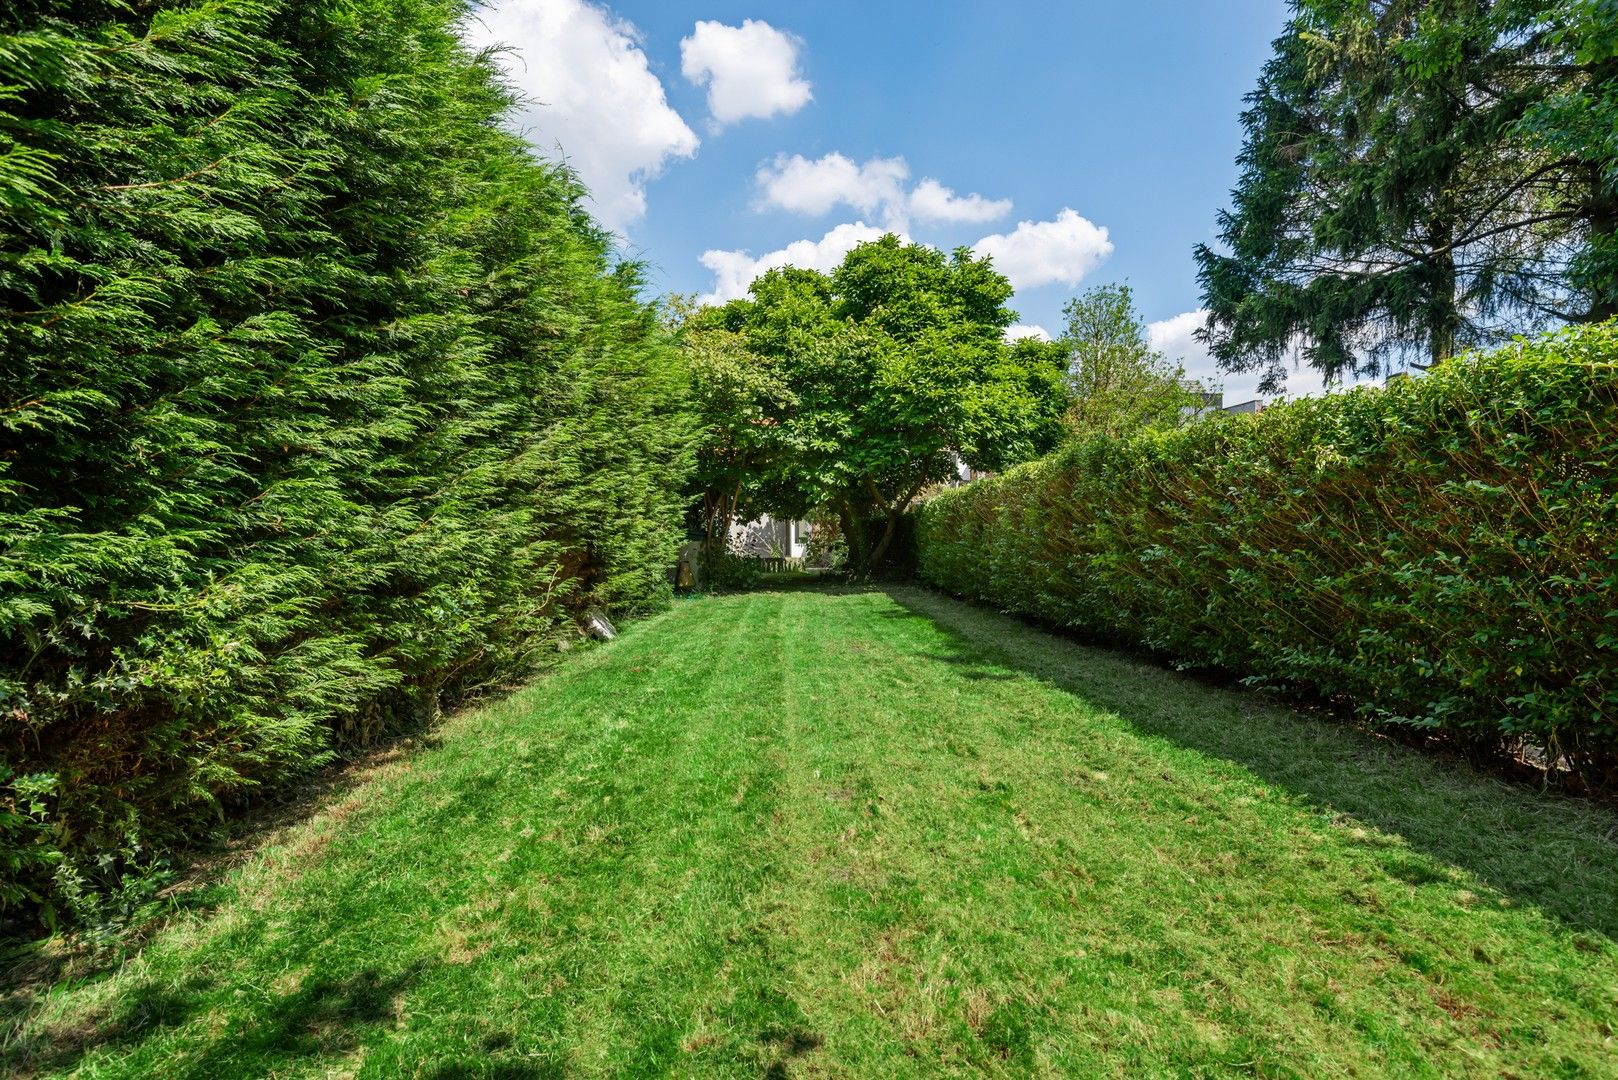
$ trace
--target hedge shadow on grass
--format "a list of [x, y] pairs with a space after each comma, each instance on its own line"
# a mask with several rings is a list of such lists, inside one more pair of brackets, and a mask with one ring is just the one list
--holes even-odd
[[[1518, 903], [1533, 905], [1571, 929], [1618, 937], [1618, 812], [1593, 801], [1551, 794], [1480, 772], [1462, 760], [1432, 755], [1334, 720], [1312, 716], [1247, 688], [1214, 686], [1129, 654], [1079, 644], [1021, 621], [920, 588], [892, 587], [881, 590], [907, 613], [895, 617], [926, 619], [948, 637], [950, 649], [923, 657], [956, 665], [970, 678], [1002, 678], [1007, 667], [1081, 697], [1118, 715], [1140, 732], [1240, 765], [1255, 775], [1312, 803], [1405, 839], [1413, 849], [1460, 868]], [[1196, 686], [1207, 708], [1189, 711], [1182, 706], [1188, 684]]]
[[[370, 966], [344, 977], [316, 977], [282, 995], [247, 1028], [216, 1033], [203, 1051], [182, 1063], [168, 1062], [163, 1075], [179, 1080], [204, 1080], [233, 1074], [231, 1063], [248, 1051], [290, 1067], [301, 1058], [351, 1054], [358, 1050], [369, 1032], [394, 1026], [399, 1001], [424, 973], [419, 962], [392, 971]], [[154, 983], [121, 994], [113, 1007], [68, 1030], [46, 1030], [40, 1039], [14, 1047], [0, 1060], [19, 1077], [71, 1072], [99, 1050], [128, 1051], [161, 1032], [193, 1024], [219, 1005], [217, 981], [195, 975], [176, 988]]]
[[[99, 1047], [128, 1048], [163, 1028], [176, 1026], [205, 1011], [204, 998], [217, 987], [193, 977], [177, 992], [139, 986], [112, 1012], [80, 1030], [53, 1032], [43, 1039], [21, 1035], [61, 983], [93, 983], [111, 976], [181, 918], [205, 916], [230, 899], [229, 874], [259, 857], [265, 844], [274, 844], [351, 797], [383, 772], [438, 744], [439, 737], [433, 729], [420, 729], [391, 737], [360, 754], [332, 764], [296, 786], [274, 792], [257, 805], [234, 807], [238, 814], [207, 848], [201, 844], [174, 852], [176, 880], [163, 891], [161, 903], [110, 929], [117, 940], [99, 944], [79, 934], [33, 939], [0, 937], [0, 1076], [40, 1074], [68, 1070]], [[368, 993], [363, 980], [391, 982], [400, 977], [369, 969], [356, 975], [350, 988], [323, 983], [289, 1000], [288, 1008], [303, 1008], [310, 1002], [358, 1001]], [[407, 973], [412, 982], [420, 966]]]

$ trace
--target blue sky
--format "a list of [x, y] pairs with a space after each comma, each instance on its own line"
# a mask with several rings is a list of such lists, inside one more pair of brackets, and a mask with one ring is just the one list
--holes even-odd
[[[1210, 238], [1235, 177], [1240, 111], [1286, 15], [1283, 0], [1104, 3], [826, 0], [822, 2], [619, 0], [502, 0], [483, 9], [468, 36], [478, 44], [505, 43], [512, 80], [532, 99], [520, 122], [541, 153], [565, 156], [593, 189], [596, 213], [623, 237], [624, 250], [648, 263], [654, 289], [727, 297], [771, 262], [830, 263], [855, 240], [890, 228], [939, 247], [966, 245], [991, 253], [1019, 287], [1014, 303], [1023, 323], [1058, 330], [1064, 300], [1093, 284], [1128, 280], [1160, 346], [1198, 375], [1211, 371], [1191, 336], [1200, 302], [1190, 248]], [[1228, 376], [1227, 400], [1242, 400], [1252, 380]], [[1316, 389], [1311, 374], [1292, 378], [1294, 393]]]

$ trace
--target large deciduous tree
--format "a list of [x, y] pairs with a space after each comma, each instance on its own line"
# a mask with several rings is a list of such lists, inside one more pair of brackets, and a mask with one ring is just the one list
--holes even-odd
[[[776, 448], [765, 477], [783, 510], [825, 505], [839, 516], [857, 573], [869, 572], [886, 554], [901, 518], [923, 488], [955, 476], [960, 463], [995, 470], [1048, 450], [1060, 436], [1065, 394], [1060, 365], [1049, 352], [1009, 346], [1003, 334], [1013, 321], [1010, 284], [988, 262], [962, 249], [949, 254], [889, 236], [854, 249], [831, 275], [793, 268], [772, 270], [753, 284], [751, 298], [730, 303], [716, 317], [784, 380], [792, 396], [759, 423]], [[863, 522], [875, 518], [882, 526], [869, 541]]]
[[780, 475], [779, 460], [782, 449], [775, 427], [779, 415], [792, 408], [796, 399], [783, 378], [778, 363], [749, 349], [746, 338], [716, 321], [714, 308], [694, 312], [683, 298], [675, 302], [675, 321], [689, 380], [689, 403], [696, 431], [694, 486], [709, 557], [723, 553], [733, 522], [750, 520], [796, 498], [770, 497]]

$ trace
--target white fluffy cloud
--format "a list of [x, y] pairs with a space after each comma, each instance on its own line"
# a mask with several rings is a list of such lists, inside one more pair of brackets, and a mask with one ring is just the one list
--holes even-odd
[[1238, 404], [1269, 395], [1259, 395], [1257, 388], [1262, 373], [1223, 373], [1202, 342], [1196, 340], [1195, 333], [1206, 324], [1208, 313], [1205, 309], [1183, 313], [1148, 325], [1149, 344], [1170, 360], [1183, 365], [1186, 378], [1198, 381], [1207, 389], [1223, 389], [1225, 405]]
[[1035, 324], [1016, 324], [1007, 328], [1004, 333], [1005, 340], [1012, 342], [1027, 338], [1032, 338], [1047, 342], [1052, 340], [1050, 333], [1042, 326]]
[[800, 155], [781, 155], [759, 168], [756, 178], [764, 207], [811, 215], [824, 214], [841, 205], [867, 215], [876, 215], [891, 228], [906, 229], [911, 219], [931, 223], [983, 223], [1003, 216], [1012, 209], [1010, 200], [992, 200], [976, 193], [962, 196], [930, 177], [909, 189], [910, 170], [903, 157], [874, 157], [861, 164], [835, 151], [813, 161]]
[[745, 296], [752, 281], [769, 269], [786, 266], [829, 272], [837, 267], [847, 253], [860, 244], [880, 238], [889, 230], [868, 225], [862, 221], [837, 225], [818, 240], [800, 240], [756, 258], [743, 250], [709, 250], [700, 257], [701, 263], [714, 274], [714, 289], [699, 300], [705, 304], [720, 304]]
[[909, 195], [909, 212], [918, 221], [942, 223], [986, 223], [1004, 217], [1013, 208], [1010, 200], [992, 200], [975, 193], [965, 196], [957, 196], [951, 189], [932, 179], [923, 179]]
[[1054, 220], [1041, 222], [1023, 221], [1009, 234], [995, 234], [983, 238], [973, 247], [978, 256], [991, 256], [997, 270], [1008, 277], [1014, 288], [1021, 290], [1057, 283], [1073, 286], [1113, 253], [1114, 247], [1108, 237], [1108, 230], [1093, 223], [1072, 210], [1064, 208]]
[[[1170, 360], [1183, 364], [1187, 378], [1198, 380], [1209, 386], [1227, 382], [1232, 378], [1219, 372], [1216, 361], [1208, 354], [1206, 346], [1195, 338], [1195, 334], [1206, 322], [1208, 311], [1200, 310], [1182, 313], [1167, 319], [1150, 323], [1147, 328], [1149, 344]], [[1254, 395], [1249, 394], [1231, 401], [1244, 400]], [[1256, 377], [1251, 381], [1256, 385]]]
[[700, 144], [697, 135], [668, 104], [663, 85], [651, 71], [633, 27], [584, 0], [505, 0], [480, 10], [466, 27], [466, 37], [473, 47], [508, 46], [501, 63], [528, 101], [519, 113], [524, 132], [543, 153], [556, 153], [572, 166], [589, 189], [595, 213], [606, 226], [619, 231], [642, 216], [646, 210], [645, 182], [656, 176], [670, 159], [692, 157]]
[[840, 205], [846, 205], [865, 214], [872, 214], [880, 210], [887, 216], [892, 208], [904, 202], [904, 184], [909, 178], [909, 168], [902, 158], [873, 158], [861, 165], [839, 153], [830, 153], [812, 161], [800, 155], [782, 155], [760, 167], [756, 176], [764, 205], [802, 214], [821, 215]]
[[716, 124], [722, 126], [750, 118], [763, 118], [796, 112], [812, 99], [812, 85], [800, 76], [798, 65], [799, 40], [765, 22], [746, 18], [740, 27], [728, 26], [716, 21], [697, 21], [693, 33], [681, 41], [682, 74], [694, 84], [707, 87], [709, 108]]

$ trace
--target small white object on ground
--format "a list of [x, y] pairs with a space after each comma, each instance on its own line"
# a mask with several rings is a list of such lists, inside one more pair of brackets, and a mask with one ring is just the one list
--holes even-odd
[[584, 620], [584, 627], [589, 634], [605, 641], [614, 640], [617, 636], [617, 632], [613, 624], [604, 612], [597, 608], [592, 608], [586, 612]]

